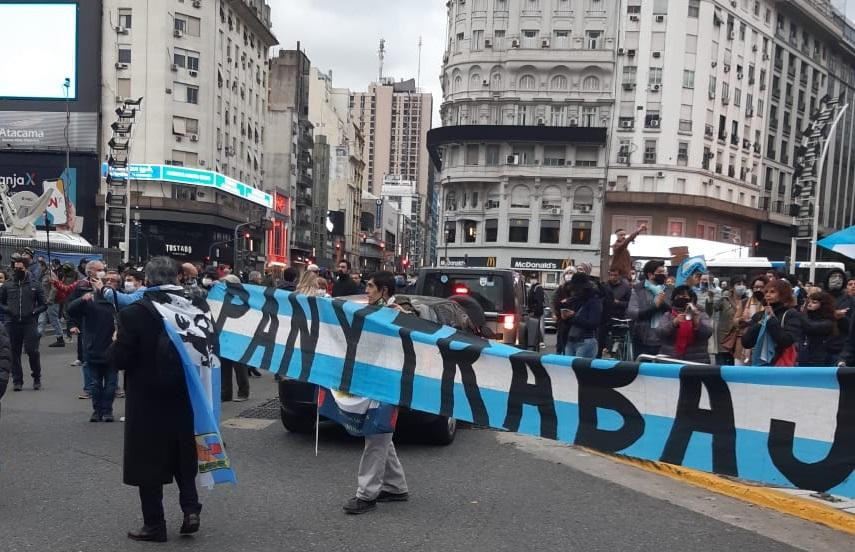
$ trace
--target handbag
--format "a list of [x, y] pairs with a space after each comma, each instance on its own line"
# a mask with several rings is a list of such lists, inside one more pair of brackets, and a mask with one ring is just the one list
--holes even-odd
[[[774, 366], [783, 367], [794, 367], [798, 365], [798, 346], [794, 343], [787, 347], [784, 351], [779, 354], [777, 359], [773, 363]], [[787, 316], [791, 310], [787, 310], [782, 317], [781, 325], [783, 329]]]

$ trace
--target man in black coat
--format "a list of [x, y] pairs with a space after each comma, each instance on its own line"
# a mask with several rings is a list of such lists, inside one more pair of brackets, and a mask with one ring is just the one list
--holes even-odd
[[333, 297], [337, 297], [357, 295], [359, 294], [359, 289], [356, 283], [350, 278], [351, 264], [347, 259], [343, 259], [338, 264], [337, 280], [333, 285], [333, 289], [332, 293]]
[[39, 280], [33, 280], [27, 269], [27, 258], [16, 252], [13, 256], [13, 278], [0, 287], [0, 308], [5, 316], [7, 329], [12, 347], [12, 374], [14, 391], [21, 391], [23, 387], [23, 371], [21, 361], [22, 348], [26, 353], [29, 359], [34, 390], [41, 390], [41, 370], [37, 324], [38, 317], [47, 307], [42, 286]]
[[[175, 480], [179, 490], [179, 500], [184, 516], [181, 534], [198, 532], [201, 508], [195, 484], [198, 468], [193, 415], [180, 356], [165, 331], [162, 320], [148, 298], [144, 298], [119, 311], [117, 338], [112, 347], [112, 360], [116, 368], [126, 372], [126, 413], [123, 480], [126, 485], [138, 486], [144, 522], [142, 530], [127, 533], [132, 540], [165, 542], [167, 535], [162, 499], [162, 486]], [[158, 257], [149, 262], [145, 267], [146, 286], [178, 285], [179, 265], [166, 257]]]
[[67, 310], [70, 317], [82, 323], [82, 338], [84, 366], [91, 384], [91, 394], [93, 409], [89, 422], [114, 422], [113, 403], [117, 386], [117, 372], [107, 358], [107, 352], [112, 342], [115, 330], [116, 303], [107, 299], [104, 293], [105, 284], [95, 276], [89, 279], [93, 289], [70, 303]]

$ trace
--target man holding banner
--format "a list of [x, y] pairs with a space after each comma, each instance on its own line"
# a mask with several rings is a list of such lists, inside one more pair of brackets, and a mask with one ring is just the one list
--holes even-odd
[[[404, 472], [395, 450], [392, 431], [373, 434], [365, 434], [365, 445], [358, 472], [358, 485], [356, 496], [347, 501], [343, 508], [347, 514], [361, 514], [374, 510], [377, 502], [398, 502], [408, 500], [409, 496]], [[393, 273], [380, 271], [374, 274], [366, 284], [366, 289], [369, 305], [380, 306], [387, 306], [395, 288], [395, 279]], [[363, 400], [367, 402], [377, 402], [367, 399]], [[398, 308], [392, 304], [392, 308]]]

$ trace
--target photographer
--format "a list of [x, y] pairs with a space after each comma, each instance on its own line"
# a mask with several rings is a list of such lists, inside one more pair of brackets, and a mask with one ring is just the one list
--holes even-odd
[[677, 286], [671, 294], [671, 308], [660, 320], [656, 331], [660, 341], [660, 354], [668, 357], [705, 364], [709, 364], [708, 342], [712, 332], [712, 326], [709, 316], [696, 306], [697, 296], [688, 286]]

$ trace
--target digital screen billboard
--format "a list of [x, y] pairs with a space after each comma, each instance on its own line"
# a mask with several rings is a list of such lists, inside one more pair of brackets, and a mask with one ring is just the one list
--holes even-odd
[[[0, 3], [0, 86], [0, 99], [65, 99], [67, 94], [69, 99], [77, 99], [78, 9], [77, 3], [5, 3]], [[68, 90], [64, 86], [66, 79], [70, 79]]]

